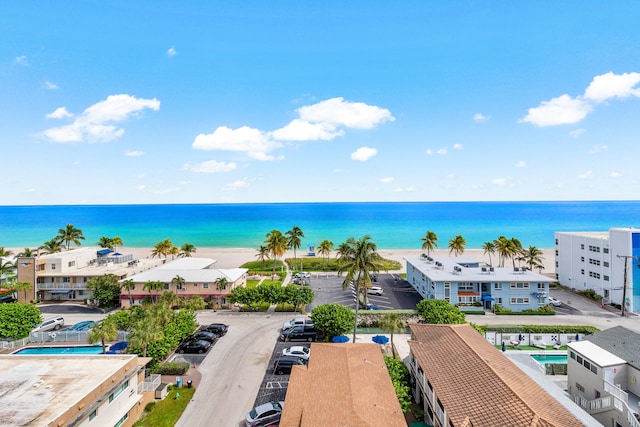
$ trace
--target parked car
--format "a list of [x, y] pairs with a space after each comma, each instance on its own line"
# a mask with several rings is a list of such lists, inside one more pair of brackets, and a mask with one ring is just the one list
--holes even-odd
[[294, 278], [305, 279], [309, 279], [311, 278], [311, 274], [308, 272], [298, 272], [293, 276]]
[[202, 330], [207, 332], [211, 332], [219, 336], [225, 336], [228, 330], [228, 325], [220, 323], [213, 323], [203, 328]]
[[310, 348], [305, 346], [294, 346], [283, 349], [282, 354], [286, 356], [296, 356], [306, 360], [308, 360], [310, 355]]
[[18, 301], [13, 297], [13, 295], [5, 295], [1, 297], [0, 298], [0, 303], [10, 303]]
[[307, 361], [301, 357], [295, 356], [280, 356], [274, 361], [273, 370], [275, 374], [281, 375], [287, 373], [287, 374], [291, 373], [292, 367], [295, 365], [306, 365]]
[[548, 304], [552, 306], [558, 307], [562, 305], [562, 303], [558, 300], [554, 298], [549, 296], [548, 299]]
[[281, 415], [284, 405], [284, 401], [273, 401], [254, 407], [247, 415], [245, 421], [245, 427], [255, 427], [266, 426], [272, 424], [276, 424], [280, 421]]
[[90, 329], [95, 325], [95, 321], [82, 321], [84, 322], [79, 322], [73, 325], [66, 329], [66, 331], [72, 332], [76, 332], [85, 331]]
[[202, 340], [197, 340], [193, 341], [188, 341], [180, 345], [176, 351], [178, 353], [196, 353], [201, 354], [206, 352], [210, 348], [211, 344], [210, 342]]
[[367, 293], [370, 294], [380, 296], [384, 293], [383, 292], [382, 288], [377, 286], [373, 286], [367, 290]]
[[301, 325], [310, 324], [310, 320], [304, 317], [297, 317], [299, 318], [290, 319], [292, 320], [283, 323], [282, 329], [283, 331], [289, 329], [294, 326]]
[[280, 337], [281, 341], [291, 341], [298, 340], [307, 341], [311, 342], [316, 340], [318, 335], [318, 331], [314, 328], [312, 324], [307, 324], [305, 325], [297, 325], [289, 329], [282, 331]]
[[59, 316], [60, 317], [50, 318], [43, 321], [43, 322], [36, 325], [35, 326], [32, 332], [42, 332], [52, 330], [57, 330], [64, 326], [64, 318]]
[[200, 340], [207, 341], [211, 343], [213, 343], [217, 340], [218, 336], [216, 333], [205, 331], [199, 331], [190, 336], [189, 340], [194, 341]]

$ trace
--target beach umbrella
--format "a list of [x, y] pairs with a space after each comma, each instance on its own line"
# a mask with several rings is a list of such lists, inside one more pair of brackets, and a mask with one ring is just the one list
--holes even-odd
[[381, 335], [377, 335], [371, 338], [374, 343], [381, 344], [385, 344], [389, 342], [389, 338], [385, 336]]
[[519, 334], [518, 336], [518, 340], [520, 343], [523, 339], [523, 338], [522, 334]]
[[576, 333], [575, 340], [578, 341], [579, 341], [579, 337], [580, 338], [578, 333], [577, 335]]
[[502, 352], [505, 352], [506, 350], [506, 346], [504, 340], [502, 343]]
[[337, 335], [332, 338], [332, 342], [337, 343], [345, 343], [350, 341], [350, 338], [346, 336], [342, 335]]

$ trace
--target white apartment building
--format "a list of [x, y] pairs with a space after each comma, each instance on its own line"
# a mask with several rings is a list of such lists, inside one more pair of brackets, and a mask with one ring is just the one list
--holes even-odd
[[640, 311], [640, 251], [640, 229], [630, 228], [613, 228], [606, 232], [555, 232], [555, 256], [556, 278], [561, 285], [580, 291], [591, 289], [603, 297], [605, 303], [624, 304], [625, 310], [632, 312]]

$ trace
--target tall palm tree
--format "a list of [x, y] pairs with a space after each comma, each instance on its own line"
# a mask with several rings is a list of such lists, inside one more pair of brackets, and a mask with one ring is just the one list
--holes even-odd
[[13, 255], [13, 252], [9, 250], [5, 249], [5, 247], [3, 246], [1, 247], [0, 248], [0, 258], [7, 257], [9, 257]]
[[115, 236], [111, 239], [112, 249], [115, 251], [117, 251], [117, 247], [123, 245], [123, 241], [120, 237], [116, 236]]
[[523, 249], [522, 245], [519, 239], [518, 239], [514, 237], [509, 240], [509, 253], [510, 257], [512, 260], [513, 267], [515, 268], [515, 262], [518, 256], [522, 253]]
[[144, 290], [148, 291], [151, 295], [155, 303], [156, 300], [157, 302], [157, 293], [164, 288], [164, 283], [160, 281], [147, 281], [143, 286], [143, 290]]
[[159, 322], [151, 316], [151, 312], [147, 313], [135, 323], [128, 337], [129, 344], [133, 347], [137, 347], [142, 349], [142, 356], [146, 357], [148, 345], [151, 343], [159, 341], [164, 337], [163, 328]]
[[267, 243], [267, 248], [272, 256], [274, 261], [273, 266], [272, 281], [275, 275], [276, 265], [277, 259], [285, 253], [287, 249], [287, 240], [285, 236], [278, 230], [274, 229], [266, 235], [265, 243]]
[[227, 278], [225, 277], [221, 277], [215, 280], [216, 287], [217, 291], [218, 289], [219, 295], [219, 304], [221, 304], [221, 291], [226, 289], [229, 282]]
[[27, 257], [27, 258], [31, 257], [35, 257], [37, 254], [37, 250], [30, 248], [26, 247], [28, 248], [24, 248], [24, 250], [20, 252], [15, 256], [20, 257]]
[[106, 354], [106, 342], [115, 340], [117, 333], [117, 326], [115, 322], [107, 317], [106, 319], [101, 322], [94, 324], [88, 336], [88, 342], [92, 344], [99, 341], [102, 344], [103, 354]]
[[461, 235], [458, 235], [453, 238], [449, 240], [449, 244], [448, 247], [450, 250], [450, 255], [453, 251], [455, 253], [455, 257], [461, 255], [464, 251], [466, 243], [466, 239]]
[[334, 243], [326, 239], [319, 243], [319, 247], [318, 250], [319, 254], [325, 258], [325, 269], [332, 250], [334, 249]]
[[485, 251], [483, 252], [486, 256], [488, 253], [489, 257], [489, 264], [492, 265], [491, 254], [495, 254], [496, 248], [494, 242], [490, 241], [488, 241], [483, 243], [482, 248]]
[[169, 254], [171, 254], [172, 249], [174, 246], [170, 239], [167, 238], [162, 241], [157, 243], [152, 250], [151, 255], [152, 258], [157, 256], [158, 257], [164, 257], [166, 261], [166, 259]]
[[76, 246], [80, 246], [81, 244], [80, 240], [86, 240], [81, 230], [70, 224], [65, 227], [58, 230], [58, 237], [61, 241], [65, 243], [67, 251], [70, 249], [70, 243], [73, 242]]
[[[348, 261], [349, 253], [351, 249], [351, 247], [348, 242], [345, 241], [338, 246], [336, 250], [336, 256], [338, 263], [339, 266], [344, 263]], [[339, 274], [341, 274], [340, 271]]]
[[343, 282], [343, 289], [347, 289], [350, 283], [354, 283], [356, 288], [355, 320], [354, 323], [353, 342], [356, 342], [356, 332], [358, 312], [360, 301], [360, 286], [364, 284], [365, 290], [364, 295], [366, 304], [366, 290], [371, 284], [371, 273], [379, 271], [381, 258], [377, 251], [377, 246], [371, 239], [370, 235], [366, 235], [357, 241], [351, 236], [346, 242], [350, 248], [342, 263], [339, 266], [339, 273], [346, 272], [345, 278]]
[[16, 267], [14, 263], [10, 261], [4, 261], [1, 257], [0, 259], [0, 287], [2, 287], [2, 280], [3, 276], [9, 279], [11, 277], [15, 274], [15, 269]]
[[[291, 230], [290, 230], [285, 233], [287, 237], [287, 245], [294, 250], [294, 269], [297, 263], [297, 250], [301, 245], [301, 239], [304, 235], [303, 231], [297, 226], [293, 226]], [[300, 269], [302, 271], [302, 265]]]
[[104, 248], [113, 249], [113, 247], [112, 238], [110, 238], [105, 236], [101, 236], [98, 241], [97, 244], [99, 247]]
[[179, 294], [179, 290], [183, 288], [185, 284], [185, 279], [179, 275], [177, 275], [171, 280], [171, 284], [175, 286], [176, 291], [175, 292], [176, 296], [180, 295]]
[[132, 298], [131, 291], [135, 289], [135, 282], [131, 279], [127, 279], [121, 283], [121, 289], [126, 289], [128, 293], [128, 297], [130, 305], [130, 306], [134, 306], [134, 302]]
[[269, 250], [266, 246], [262, 245], [258, 248], [256, 256], [260, 262], [261, 261], [262, 261], [262, 265], [264, 269], [265, 264], [265, 260], [270, 259], [269, 256]]
[[61, 252], [62, 248], [62, 241], [58, 238], [57, 237], [43, 243], [42, 247], [41, 247], [45, 254], [51, 254], [59, 252]]
[[393, 357], [396, 357], [395, 347], [393, 341], [393, 336], [395, 332], [403, 331], [406, 327], [406, 323], [402, 319], [397, 313], [390, 313], [382, 316], [379, 325], [382, 330], [386, 332], [390, 333], [390, 338], [392, 350]]
[[510, 251], [510, 241], [504, 236], [499, 236], [494, 242], [495, 251], [499, 254], [499, 266], [504, 268], [505, 259], [509, 257]]
[[434, 232], [427, 230], [425, 233], [425, 237], [424, 237], [419, 240], [423, 241], [422, 248], [427, 250], [427, 256], [429, 256], [431, 251], [438, 246], [437, 243], [437, 236]]
[[[24, 298], [23, 302], [28, 302], [27, 291], [32, 290], [33, 288], [33, 284], [29, 282], [18, 282], [14, 277], [9, 281], [8, 288], [17, 294], [19, 292], [24, 292]], [[18, 299], [16, 294], [16, 300]]]
[[543, 258], [543, 251], [534, 246], [529, 246], [528, 249], [523, 250], [522, 255], [522, 261], [527, 265], [528, 265], [530, 270], [537, 268], [540, 272], [544, 267]]
[[180, 248], [180, 252], [179, 256], [182, 257], [191, 257], [193, 253], [197, 252], [196, 251], [196, 247], [192, 244], [188, 243], [184, 243]]

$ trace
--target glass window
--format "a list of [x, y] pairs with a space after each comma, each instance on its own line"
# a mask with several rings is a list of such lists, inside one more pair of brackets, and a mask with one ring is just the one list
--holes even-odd
[[97, 415], [97, 410], [98, 409], [94, 410], [89, 414], [89, 421], [92, 421]]

